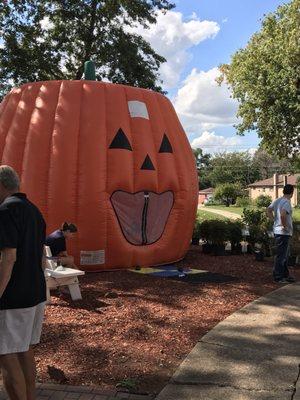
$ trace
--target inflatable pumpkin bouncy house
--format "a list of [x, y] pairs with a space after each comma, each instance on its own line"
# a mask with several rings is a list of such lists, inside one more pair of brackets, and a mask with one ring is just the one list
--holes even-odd
[[47, 222], [48, 233], [58, 228], [63, 221], [73, 221], [78, 227], [78, 235], [70, 242], [69, 251], [75, 255], [79, 267], [87, 271], [157, 265], [172, 262], [183, 258], [189, 246], [193, 228], [197, 204], [198, 184], [194, 158], [188, 141], [170, 101], [161, 94], [148, 90], [122, 85], [87, 80], [75, 81], [50, 81], [30, 83], [14, 89], [6, 96], [0, 105], [0, 163], [11, 165], [21, 176], [21, 189], [41, 210]]

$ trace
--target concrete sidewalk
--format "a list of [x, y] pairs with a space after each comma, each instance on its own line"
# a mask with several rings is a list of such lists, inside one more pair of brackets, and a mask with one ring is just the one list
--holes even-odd
[[219, 324], [201, 339], [175, 373], [170, 382], [158, 396], [156, 400], [287, 400], [300, 400], [300, 381], [299, 377], [300, 357], [300, 282], [292, 285], [287, 285], [257, 300], [235, 313]]

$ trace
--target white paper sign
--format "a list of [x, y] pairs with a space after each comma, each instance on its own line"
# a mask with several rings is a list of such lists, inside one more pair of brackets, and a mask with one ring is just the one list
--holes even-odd
[[128, 106], [130, 114], [131, 117], [134, 118], [138, 117], [142, 118], [149, 119], [148, 111], [145, 103], [144, 102], [136, 101], [128, 101]]
[[81, 251], [80, 254], [80, 265], [101, 265], [105, 263], [105, 250], [97, 250], [95, 251]]

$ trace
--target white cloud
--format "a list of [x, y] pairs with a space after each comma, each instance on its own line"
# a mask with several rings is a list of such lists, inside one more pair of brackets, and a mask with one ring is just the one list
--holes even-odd
[[185, 130], [189, 133], [198, 133], [204, 130], [210, 130], [219, 126], [231, 125], [237, 122], [236, 116], [237, 106], [237, 102], [230, 97], [230, 92], [225, 84], [219, 86], [216, 81], [219, 74], [218, 68], [214, 68], [206, 72], [194, 69], [183, 83], [183, 85], [178, 91], [174, 101], [175, 108], [184, 126]]
[[182, 72], [187, 63], [191, 60], [192, 56], [188, 50], [207, 39], [215, 37], [219, 31], [220, 27], [217, 22], [205, 20], [201, 21], [194, 12], [188, 21], [184, 21], [182, 13], [178, 12], [170, 11], [166, 13], [158, 12], [157, 20], [156, 24], [151, 25], [149, 29], [145, 29], [141, 26], [129, 29], [143, 36], [151, 45], [156, 52], [166, 58], [167, 62], [162, 65], [160, 71], [161, 77], [164, 83], [163, 86], [166, 90], [175, 87], [178, 83]]
[[243, 150], [239, 147], [241, 144], [241, 138], [236, 136], [226, 137], [220, 135], [216, 135], [215, 132], [203, 131], [199, 136], [192, 140], [191, 144], [192, 148], [199, 148], [203, 149], [207, 153], [214, 153], [227, 151], [231, 152], [232, 151]]

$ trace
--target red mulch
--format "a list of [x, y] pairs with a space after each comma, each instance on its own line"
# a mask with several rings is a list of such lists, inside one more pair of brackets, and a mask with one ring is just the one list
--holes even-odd
[[[277, 287], [272, 281], [272, 261], [256, 262], [253, 255], [216, 257], [202, 254], [198, 246], [193, 246], [184, 260], [176, 265], [207, 270], [237, 277], [239, 281], [224, 283], [208, 283], [192, 284], [123, 271], [104, 272], [97, 274], [88, 274], [80, 279], [83, 301], [72, 302], [68, 295], [63, 295], [53, 292], [52, 303], [47, 309], [41, 344], [36, 348], [38, 376], [41, 381], [50, 381], [78, 385], [98, 385], [104, 388], [114, 388], [117, 383], [125, 379], [130, 379], [136, 381], [138, 391], [154, 393], [159, 392], [191, 349], [204, 334], [229, 315], [255, 299], [273, 290]], [[117, 294], [116, 298], [104, 297], [109, 291]]]

